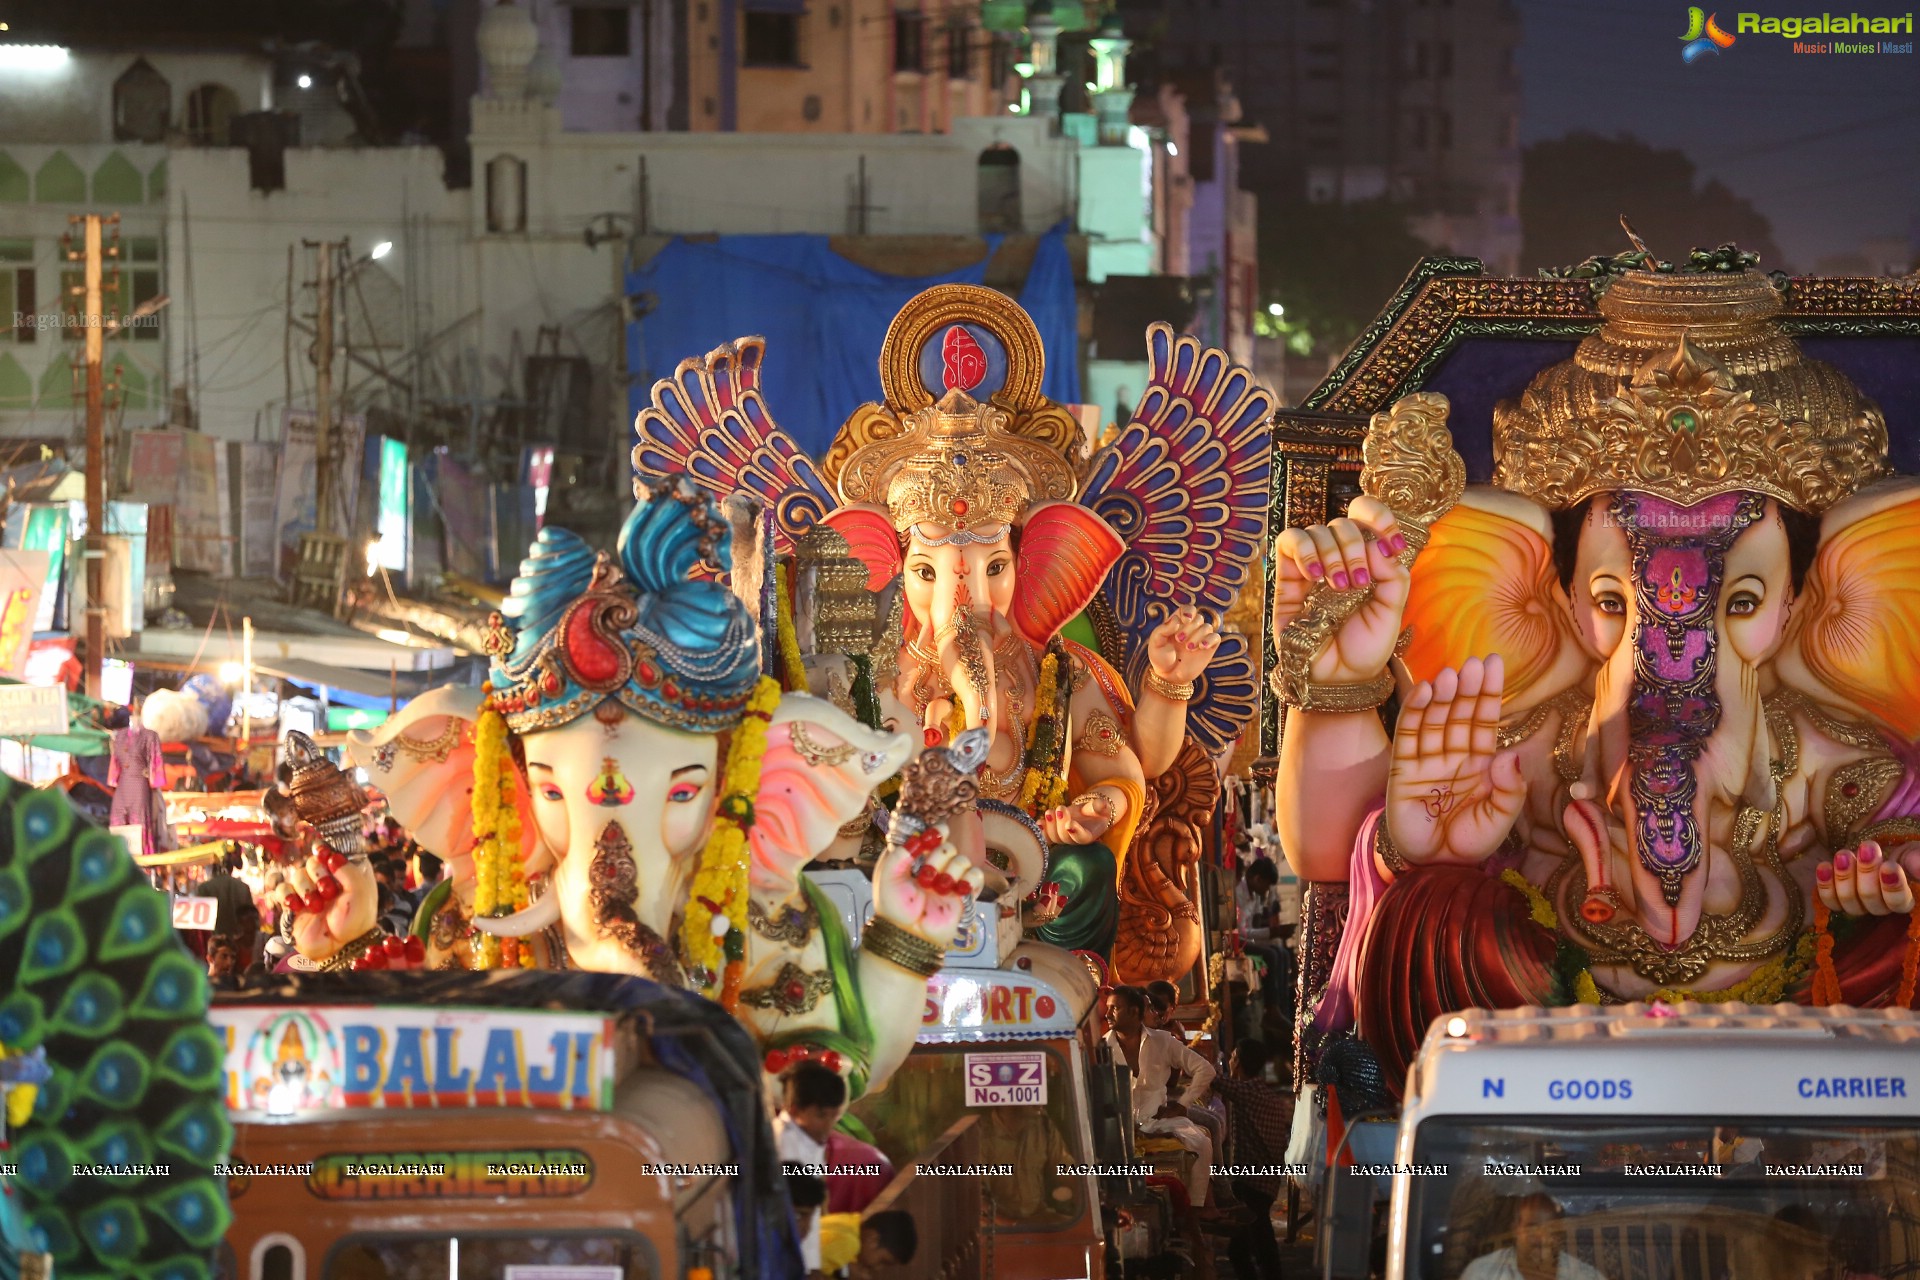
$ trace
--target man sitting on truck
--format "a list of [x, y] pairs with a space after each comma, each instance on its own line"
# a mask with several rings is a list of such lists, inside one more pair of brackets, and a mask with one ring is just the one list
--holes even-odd
[[1514, 1243], [1470, 1261], [1459, 1280], [1606, 1280], [1603, 1274], [1562, 1248], [1564, 1211], [1553, 1197], [1541, 1191], [1520, 1197], [1512, 1209], [1511, 1232]]
[[[1207, 1203], [1214, 1146], [1206, 1130], [1187, 1117], [1187, 1108], [1203, 1102], [1217, 1075], [1212, 1064], [1167, 1033], [1145, 1026], [1146, 994], [1140, 987], [1118, 986], [1109, 996], [1113, 1027], [1107, 1037], [1108, 1046], [1134, 1073], [1132, 1096], [1136, 1126], [1144, 1135], [1170, 1137], [1196, 1156], [1186, 1187], [1191, 1204], [1197, 1210]], [[1168, 1099], [1168, 1086], [1173, 1075], [1189, 1072], [1190, 1081], [1178, 1103]]]

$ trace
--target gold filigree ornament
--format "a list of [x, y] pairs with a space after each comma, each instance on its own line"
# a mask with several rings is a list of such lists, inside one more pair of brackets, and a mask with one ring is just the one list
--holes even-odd
[[1806, 359], [1778, 326], [1779, 302], [1764, 278], [1733, 272], [1718, 280], [1655, 278], [1649, 273], [1628, 273], [1602, 299], [1603, 328], [1583, 341], [1575, 357], [1540, 372], [1516, 403], [1504, 400], [1493, 412], [1494, 484], [1553, 509], [1568, 509], [1597, 493], [1633, 489], [1686, 507], [1728, 492], [1764, 493], [1799, 511], [1818, 515], [1861, 487], [1890, 473], [1884, 417], [1843, 374], [1822, 362]]
[[902, 532], [922, 523], [959, 531], [980, 530], [1017, 523], [1033, 502], [1073, 499], [1078, 485], [1072, 466], [1055, 450], [1009, 431], [1007, 412], [955, 389], [929, 408], [916, 411], [906, 434], [867, 445], [849, 457], [838, 480], [842, 502], [885, 504], [894, 527]]

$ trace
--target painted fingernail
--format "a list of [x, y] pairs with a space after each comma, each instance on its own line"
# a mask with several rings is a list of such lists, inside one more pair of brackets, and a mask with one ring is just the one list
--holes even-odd
[[1352, 576], [1353, 586], [1362, 587], [1369, 585], [1370, 579], [1370, 572], [1364, 568], [1356, 568]]
[[1902, 878], [1898, 869], [1892, 866], [1882, 868], [1881, 875], [1881, 881], [1883, 885], [1892, 888], [1896, 888], [1901, 884]]
[[1860, 864], [1864, 867], [1869, 867], [1876, 864], [1879, 859], [1879, 851], [1870, 845], [1861, 848], [1858, 855]]
[[1853, 864], [1852, 856], [1844, 851], [1835, 855], [1833, 862], [1836, 871], [1846, 871], [1851, 869]]
[[1187, 637], [1187, 633], [1183, 631], [1176, 633], [1176, 640], [1184, 641]]
[[1348, 576], [1344, 570], [1334, 570], [1329, 577], [1329, 581], [1337, 589], [1346, 589], [1349, 584]]
[[1833, 878], [1833, 868], [1826, 864], [1821, 864], [1816, 869], [1816, 879], [1823, 883], [1830, 882]]
[[1306, 566], [1306, 572], [1310, 578], [1318, 579], [1324, 576], [1324, 566], [1319, 562], [1313, 562]]
[[1396, 533], [1389, 538], [1389, 550], [1391, 554], [1398, 554], [1404, 550], [1407, 544], [1405, 538], [1402, 534]]

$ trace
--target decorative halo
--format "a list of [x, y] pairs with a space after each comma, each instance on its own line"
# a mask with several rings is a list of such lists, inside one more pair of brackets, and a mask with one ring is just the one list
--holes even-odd
[[886, 405], [901, 417], [931, 406], [951, 389], [962, 389], [979, 401], [990, 401], [1019, 414], [1041, 407], [1045, 356], [1038, 330], [1025, 310], [1012, 299], [990, 288], [952, 283], [933, 287], [913, 297], [892, 320], [881, 350], [880, 373]]

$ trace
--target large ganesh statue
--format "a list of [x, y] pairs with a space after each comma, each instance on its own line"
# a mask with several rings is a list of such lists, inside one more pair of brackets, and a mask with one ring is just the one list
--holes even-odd
[[[711, 996], [742, 1018], [773, 1062], [809, 1057], [845, 1074], [855, 1095], [884, 1081], [912, 1047], [928, 977], [936, 972], [982, 876], [950, 842], [943, 799], [970, 781], [982, 744], [978, 734], [915, 762], [907, 782], [931, 799], [896, 814], [872, 878], [875, 916], [853, 948], [833, 907], [800, 871], [910, 758], [908, 737], [868, 728], [824, 701], [783, 691], [762, 673], [761, 632], [747, 603], [723, 581], [733, 566], [735, 535], [717, 504], [683, 477], [644, 484], [612, 554], [552, 526], [540, 532], [490, 633], [491, 681], [480, 689], [443, 688], [417, 698], [377, 731], [354, 733], [348, 750], [420, 846], [448, 861], [447, 889], [421, 920], [433, 966], [537, 966], [636, 974]], [[929, 774], [945, 768], [945, 790]]]
[[[1892, 474], [1883, 412], [1833, 366], [1805, 356], [1780, 323], [1781, 287], [1755, 270], [1684, 271], [1621, 271], [1598, 302], [1599, 329], [1492, 412], [1492, 484], [1468, 486], [1441, 396], [1417, 392], [1372, 418], [1358, 496], [1339, 520], [1285, 530], [1276, 540], [1274, 689], [1285, 709], [1275, 811], [1286, 852], [1305, 881], [1347, 883], [1347, 918], [1313, 1030], [1357, 1033], [1397, 1082], [1433, 1017], [1461, 1008], [1688, 999], [1912, 1006], [1920, 941], [1912, 887], [1920, 865], [1920, 481]], [[1398, 696], [1392, 731], [1376, 709]]]
[[[1125, 980], [1179, 979], [1193, 970], [1204, 941], [1196, 897], [1200, 833], [1219, 798], [1212, 758], [1234, 742], [1253, 714], [1257, 684], [1245, 637], [1219, 626], [1262, 551], [1271, 395], [1225, 356], [1158, 324], [1148, 333], [1149, 384], [1133, 416], [1103, 448], [1088, 450], [1078, 421], [1040, 393], [1045, 356], [1031, 319], [1011, 299], [979, 286], [943, 285], [914, 297], [892, 322], [879, 359], [884, 401], [856, 409], [817, 464], [776, 426], [759, 387], [764, 341], [748, 337], [681, 364], [638, 415], [634, 468], [641, 478], [685, 471], [722, 498], [746, 497], [764, 509], [779, 557], [772, 596], [781, 617], [782, 669], [877, 729], [909, 729], [918, 749], [984, 730], [989, 746], [978, 779], [983, 836], [970, 853], [997, 898], [1026, 901], [1028, 930], [1047, 943], [1107, 956]], [[857, 863], [872, 850], [874, 824], [856, 817], [833, 855]]]

